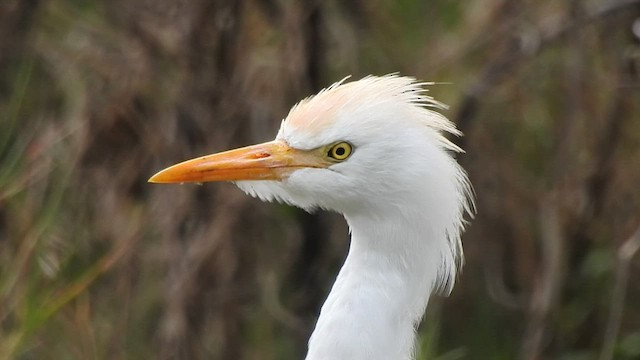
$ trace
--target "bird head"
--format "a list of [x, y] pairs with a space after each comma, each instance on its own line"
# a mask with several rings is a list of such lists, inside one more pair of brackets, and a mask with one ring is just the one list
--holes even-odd
[[[409, 202], [431, 202], [441, 207], [444, 201], [451, 203], [451, 211], [461, 214], [468, 198], [469, 186], [464, 173], [449, 153], [462, 151], [444, 137], [445, 133], [458, 134], [455, 126], [444, 117], [429, 108], [444, 108], [442, 104], [425, 94], [424, 83], [420, 83], [411, 78], [394, 75], [380, 77], [369, 76], [357, 81], [346, 83], [340, 81], [295, 105], [283, 121], [275, 140], [264, 143], [192, 159], [162, 170], [148, 181], [158, 183], [174, 183], [220, 181], [232, 181], [247, 193], [268, 201], [276, 200], [306, 209], [323, 208], [346, 214], [355, 213], [363, 210], [383, 216], [389, 209], [402, 211]], [[453, 195], [456, 201], [443, 200], [444, 194]]]
[[427, 248], [437, 257], [431, 261], [437, 274], [432, 285], [446, 294], [451, 289], [462, 258], [461, 233], [465, 224], [464, 215], [473, 211], [472, 190], [466, 174], [451, 154], [463, 151], [446, 138], [447, 134], [460, 135], [453, 124], [432, 108], [443, 109], [443, 105], [425, 94], [424, 85], [412, 78], [393, 75], [378, 77], [370, 76], [350, 83], [338, 82], [294, 106], [283, 121], [275, 140], [189, 160], [160, 171], [148, 181], [156, 183], [175, 183], [221, 181], [235, 182], [245, 192], [266, 201], [280, 201], [308, 210], [321, 208], [343, 213], [353, 230], [369, 229], [375, 233], [382, 224], [390, 224], [396, 233], [404, 234], [410, 232], [426, 237], [428, 241], [396, 241], [397, 234], [384, 241], [386, 250], [399, 249], [407, 253]]

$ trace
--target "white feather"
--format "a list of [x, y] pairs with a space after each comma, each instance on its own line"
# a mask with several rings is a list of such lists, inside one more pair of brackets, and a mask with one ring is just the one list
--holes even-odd
[[343, 213], [351, 229], [352, 237], [349, 254], [323, 307], [309, 344], [307, 360], [341, 360], [412, 359], [415, 328], [422, 317], [432, 292], [450, 293], [463, 260], [461, 236], [465, 223], [465, 213], [471, 214], [474, 208], [471, 186], [465, 173], [451, 155], [462, 150], [446, 138], [445, 134], [460, 135], [454, 124], [430, 108], [444, 109], [444, 105], [426, 95], [423, 86], [428, 85], [407, 77], [389, 75], [381, 77], [370, 76], [350, 83], [339, 82], [294, 106], [282, 125], [276, 138], [297, 149], [313, 149], [340, 141], [349, 141], [354, 147], [353, 154], [345, 161], [324, 169], [308, 168], [295, 171], [284, 181], [243, 181], [236, 184], [246, 192], [263, 200], [284, 202], [308, 210], [321, 208]]

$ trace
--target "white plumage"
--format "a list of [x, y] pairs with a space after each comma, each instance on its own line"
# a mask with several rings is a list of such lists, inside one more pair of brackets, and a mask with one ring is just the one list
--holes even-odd
[[[273, 142], [194, 159], [162, 171], [152, 178], [153, 182], [217, 181], [232, 180], [244, 191], [263, 200], [277, 200], [308, 210], [322, 208], [343, 214], [350, 227], [352, 236], [349, 254], [323, 307], [309, 343], [307, 360], [404, 360], [413, 358], [415, 329], [423, 315], [432, 292], [450, 293], [462, 261], [461, 233], [465, 224], [464, 215], [473, 211], [472, 190], [465, 173], [451, 154], [463, 151], [445, 138], [446, 134], [460, 135], [454, 125], [443, 116], [428, 108], [443, 108], [441, 104], [425, 94], [424, 85], [408, 77], [390, 75], [381, 77], [369, 77], [349, 83], [337, 83], [293, 107]], [[346, 159], [332, 158], [331, 151], [338, 144], [346, 144]]]

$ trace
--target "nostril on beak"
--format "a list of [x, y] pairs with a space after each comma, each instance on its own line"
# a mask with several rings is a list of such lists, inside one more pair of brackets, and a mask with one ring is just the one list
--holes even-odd
[[271, 154], [266, 152], [259, 152], [261, 153], [257, 153], [253, 156], [257, 159], [267, 158], [271, 156]]

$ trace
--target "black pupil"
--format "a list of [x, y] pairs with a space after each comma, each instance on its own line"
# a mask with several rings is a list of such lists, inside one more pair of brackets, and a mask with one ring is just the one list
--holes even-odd
[[342, 156], [344, 155], [346, 151], [344, 147], [339, 147], [335, 150], [335, 154], [338, 156]]

